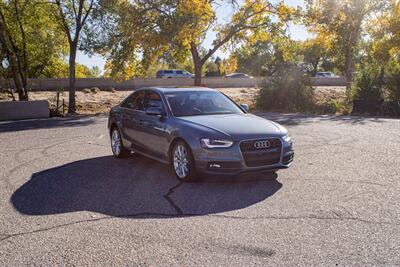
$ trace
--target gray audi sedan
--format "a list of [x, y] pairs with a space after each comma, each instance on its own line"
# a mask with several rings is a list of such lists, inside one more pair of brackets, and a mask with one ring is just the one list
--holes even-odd
[[110, 132], [112, 151], [115, 157], [120, 158], [128, 155], [132, 152], [137, 153], [170, 165], [177, 178], [184, 181], [193, 181], [201, 174], [219, 174], [236, 175], [249, 172], [274, 172], [280, 169], [288, 168], [292, 164], [294, 153], [291, 139], [286, 129], [278, 124], [260, 117], [248, 113], [248, 105], [238, 105], [228, 97], [216, 90], [207, 88], [193, 87], [195, 88], [146, 88], [137, 90], [126, 98], [121, 104], [112, 108], [110, 112], [108, 124]]

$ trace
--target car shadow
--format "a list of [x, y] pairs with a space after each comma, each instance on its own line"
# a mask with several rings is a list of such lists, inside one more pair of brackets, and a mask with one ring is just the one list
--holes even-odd
[[305, 125], [315, 123], [328, 121], [332, 122], [336, 122], [341, 124], [362, 125], [368, 123], [383, 123], [387, 122], [390, 117], [382, 117], [372, 116], [364, 115], [366, 116], [349, 115], [345, 116], [327, 115], [304, 114], [296, 113], [283, 113], [271, 112], [265, 113], [259, 112], [254, 114], [255, 115], [271, 120], [285, 126], [294, 126]]
[[49, 129], [59, 127], [76, 127], [87, 126], [96, 123], [95, 117], [83, 116], [72, 116], [74, 117], [54, 118], [36, 119], [20, 120], [0, 122], [0, 133], [7, 132], [13, 132], [29, 130], [42, 129]]
[[276, 174], [264, 174], [250, 175], [233, 178], [227, 177], [207, 177], [196, 183], [182, 183], [177, 180], [167, 166], [141, 156], [119, 160], [109, 156], [105, 156], [77, 161], [33, 174], [30, 180], [15, 191], [10, 200], [16, 210], [23, 214], [30, 215], [45, 215], [60, 214], [81, 211], [90, 211], [117, 217], [137, 217], [146, 218], [155, 217], [198, 216], [242, 209], [248, 207], [264, 200], [278, 191], [283, 185], [276, 180]]

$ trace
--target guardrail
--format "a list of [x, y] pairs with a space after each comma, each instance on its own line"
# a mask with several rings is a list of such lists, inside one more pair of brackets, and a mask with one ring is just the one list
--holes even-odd
[[[120, 82], [107, 78], [78, 78], [76, 81], [76, 87], [78, 90], [95, 87], [102, 89], [114, 88], [117, 90], [132, 90], [144, 87], [159, 86], [193, 86], [194, 81], [193, 78], [136, 78]], [[204, 86], [215, 88], [242, 87], [250, 87], [261, 86], [264, 81], [269, 78], [260, 77], [252, 78], [238, 78], [209, 77], [201, 79]], [[52, 91], [68, 89], [68, 78], [41, 78], [39, 79], [28, 79], [28, 88], [32, 91]], [[346, 80], [341, 77], [336, 78], [312, 78], [312, 81], [315, 86], [346, 86]], [[0, 84], [1, 88], [8, 88], [8, 80], [0, 80]]]

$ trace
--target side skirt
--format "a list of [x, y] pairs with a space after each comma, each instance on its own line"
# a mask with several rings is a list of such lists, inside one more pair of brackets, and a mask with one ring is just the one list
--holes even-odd
[[150, 154], [142, 151], [138, 149], [134, 148], [130, 147], [132, 148], [128, 148], [132, 151], [136, 153], [140, 154], [144, 156], [152, 159], [164, 164], [168, 164], [170, 163], [166, 160]]

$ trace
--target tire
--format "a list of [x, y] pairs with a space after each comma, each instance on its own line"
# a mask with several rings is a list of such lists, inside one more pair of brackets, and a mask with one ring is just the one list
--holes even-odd
[[110, 134], [111, 143], [111, 147], [114, 157], [118, 158], [122, 158], [127, 157], [130, 153], [130, 151], [123, 146], [121, 135], [119, 130], [117, 127], [113, 127]]
[[191, 182], [197, 180], [197, 175], [195, 167], [194, 160], [193, 156], [189, 147], [185, 142], [181, 141], [177, 141], [173, 146], [171, 152], [171, 166], [174, 173], [178, 180], [186, 182]]

